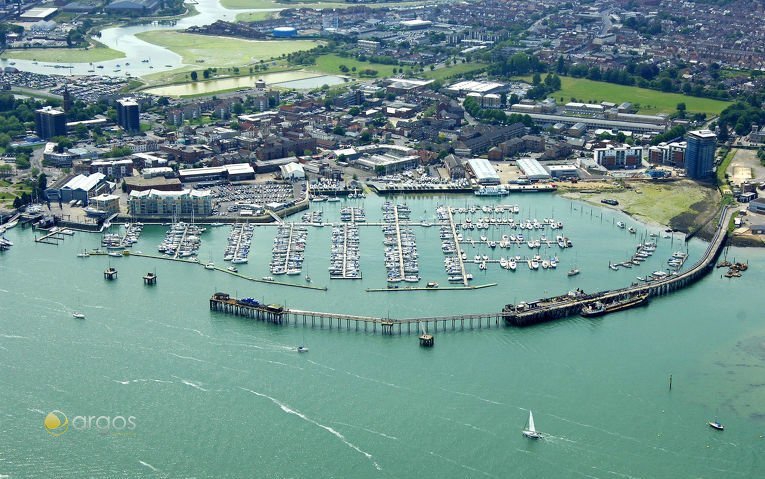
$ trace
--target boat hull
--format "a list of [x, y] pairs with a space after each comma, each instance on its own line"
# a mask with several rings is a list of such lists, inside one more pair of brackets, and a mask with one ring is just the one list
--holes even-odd
[[647, 304], [649, 299], [647, 294], [644, 294], [631, 298], [627, 300], [609, 304], [602, 309], [596, 310], [591, 310], [583, 309], [580, 314], [584, 317], [596, 317]]

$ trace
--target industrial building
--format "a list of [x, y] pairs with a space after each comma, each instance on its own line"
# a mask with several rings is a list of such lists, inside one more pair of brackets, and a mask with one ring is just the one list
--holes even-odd
[[533, 181], [548, 180], [552, 177], [549, 172], [542, 166], [540, 162], [533, 158], [521, 158], [517, 160], [516, 164], [524, 176], [528, 179]]
[[105, 175], [99, 173], [95, 173], [88, 176], [82, 174], [73, 177], [69, 177], [53, 185], [45, 190], [46, 198], [50, 201], [58, 201], [63, 202], [80, 201], [82, 206], [87, 206], [91, 198], [103, 193], [109, 192], [109, 186], [105, 179]]
[[387, 175], [414, 168], [419, 164], [419, 157], [413, 149], [407, 147], [395, 145], [368, 145], [359, 147], [356, 150], [358, 155], [354, 165], [364, 169], [378, 173]]
[[125, 130], [129, 132], [136, 132], [140, 131], [140, 109], [139, 105], [135, 100], [128, 98], [124, 98], [116, 101], [117, 119], [117, 124]]
[[482, 95], [491, 94], [496, 94], [506, 92], [508, 88], [506, 84], [497, 82], [479, 81], [474, 81], [462, 81], [449, 86], [446, 90], [450, 93], [461, 95], [465, 95], [469, 93], [477, 93]]
[[518, 105], [513, 105], [509, 113], [526, 113], [538, 125], [544, 127], [555, 125], [557, 123], [571, 124], [578, 123], [583, 123], [589, 129], [596, 129], [601, 128], [618, 131], [640, 133], [652, 133], [656, 134], [663, 133], [666, 129], [665, 125], [660, 125], [652, 123], [645, 123], [625, 121], [586, 117], [573, 117], [562, 115], [549, 114], [521, 111], [517, 109]]
[[551, 177], [556, 179], [577, 178], [579, 177], [578, 168], [573, 165], [549, 165], [545, 168], [549, 171]]
[[593, 151], [593, 159], [600, 165], [608, 169], [632, 169], [640, 167], [642, 163], [643, 151], [642, 147], [631, 146], [626, 144], [618, 146], [610, 144], [602, 148], [595, 148]]
[[[57, 8], [41, 8], [37, 7], [35, 8], [31, 8], [26, 11], [20, 15], [19, 20], [24, 21], [31, 22], [35, 22], [47, 20], [54, 16], [58, 10]], [[11, 4], [8, 1], [7, 4]]]
[[163, 191], [153, 189], [145, 191], [131, 191], [129, 197], [129, 213], [138, 216], [170, 216], [174, 215], [187, 216], [209, 216], [212, 211], [212, 199], [210, 190], [200, 190], [186, 189], [179, 191]]
[[466, 163], [467, 169], [472, 175], [479, 185], [497, 185], [501, 183], [500, 177], [499, 176], [494, 168], [488, 160], [480, 158], [475, 158], [473, 159], [469, 159]]
[[686, 175], [691, 178], [698, 179], [708, 177], [713, 173], [714, 163], [714, 158], [717, 140], [715, 133], [709, 130], [695, 130], [687, 133], [686, 138], [687, 145], [685, 157], [685, 163]]
[[281, 175], [283, 179], [293, 181], [297, 181], [304, 180], [306, 177], [305, 171], [302, 165], [296, 162], [292, 162], [285, 165], [280, 166]]
[[67, 132], [66, 121], [66, 116], [63, 110], [56, 109], [48, 106], [35, 110], [34, 122], [36, 134], [41, 138], [46, 140], [58, 136], [65, 136]]
[[181, 181], [185, 183], [190, 182], [231, 181], [241, 181], [254, 179], [255, 175], [255, 171], [251, 165], [247, 163], [240, 163], [216, 167], [196, 168], [179, 170], [178, 173]]

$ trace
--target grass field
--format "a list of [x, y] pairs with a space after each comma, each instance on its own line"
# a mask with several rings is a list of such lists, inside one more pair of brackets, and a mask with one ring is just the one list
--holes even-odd
[[[673, 93], [668, 93], [635, 87], [568, 77], [561, 77], [562, 89], [550, 95], [560, 102], [562, 97], [564, 103], [574, 98], [582, 102], [597, 102], [607, 101], [615, 103], [629, 102], [640, 105], [640, 113], [646, 114], [661, 113], [671, 113], [675, 111], [678, 103], [685, 103], [689, 113], [703, 112], [709, 115], [717, 115], [730, 104], [729, 102], [689, 96]], [[524, 77], [524, 80], [530, 81], [531, 77]]]
[[[393, 68], [399, 69], [398, 65], [388, 65], [366, 62], [362, 62], [352, 58], [344, 58], [334, 54], [327, 54], [318, 57], [315, 65], [308, 66], [307, 69], [332, 74], [337, 74], [354, 76], [358, 76], [358, 71], [366, 69], [372, 69], [378, 71], [376, 78], [385, 78], [393, 75]], [[349, 69], [356, 68], [355, 72], [351, 71], [344, 73], [338, 68], [342, 65], [346, 65]]]
[[270, 19], [275, 17], [277, 12], [272, 12], [263, 11], [259, 12], [253, 12], [241, 13], [236, 15], [236, 22], [253, 22], [265, 20]]
[[199, 69], [210, 67], [243, 66], [257, 62], [297, 51], [308, 50], [316, 46], [318, 42], [307, 40], [260, 41], [241, 40], [233, 38], [191, 34], [173, 31], [148, 31], [136, 35], [142, 40], [165, 47], [182, 56], [184, 64], [195, 65], [199, 59], [204, 61], [199, 63]]
[[312, 1], [278, 2], [274, 0], [219, 0], [222, 6], [229, 9], [263, 9], [296, 8], [342, 8], [365, 5], [371, 8], [380, 7], [407, 6], [429, 3], [424, 0], [417, 0], [409, 2], [381, 3], [366, 3], [362, 1], [355, 3], [324, 1]]
[[84, 63], [106, 61], [125, 57], [124, 53], [104, 46], [95, 46], [87, 49], [56, 48], [7, 50], [3, 52], [3, 56], [14, 59], [29, 60], [35, 60], [43, 62], [66, 63]]
[[429, 79], [441, 80], [483, 68], [487, 65], [478, 63], [462, 63], [438, 69], [431, 71], [427, 67], [422, 76]]
[[565, 193], [563, 197], [579, 199], [601, 206], [600, 200], [606, 198], [616, 199], [620, 203], [618, 208], [633, 216], [643, 220], [661, 225], [670, 225], [682, 227], [689, 226], [685, 224], [677, 224], [677, 219], [687, 217], [694, 218], [699, 215], [705, 215], [715, 209], [719, 203], [719, 196], [716, 189], [704, 186], [688, 180], [682, 180], [669, 183], [657, 183], [647, 182], [633, 185], [631, 189], [612, 190], [599, 193], [580, 193], [573, 191]]

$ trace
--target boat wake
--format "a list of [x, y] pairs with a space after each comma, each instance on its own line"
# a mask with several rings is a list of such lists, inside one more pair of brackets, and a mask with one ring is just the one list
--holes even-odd
[[466, 427], [473, 430], [489, 434], [497, 437], [497, 434], [489, 430], [473, 425], [469, 423], [463, 423], [448, 417], [440, 416], [435, 416], [441, 419], [450, 422]]
[[333, 424], [337, 424], [340, 425], [354, 428], [362, 430], [379, 436], [387, 439], [394, 440], [400, 440], [396, 437], [377, 431], [360, 426], [350, 424], [342, 422], [334, 421], [333, 420]]
[[316, 421], [297, 410], [293, 409], [288, 405], [282, 402], [277, 399], [262, 393], [252, 390], [246, 388], [240, 387], [244, 391], [249, 392], [259, 397], [268, 399], [278, 406], [279, 406], [282, 411], [297, 416], [302, 419], [329, 432], [350, 448], [365, 456], [373, 465], [377, 470], [381, 471], [382, 469], [380, 465], [374, 460], [371, 454], [361, 449], [357, 446], [346, 439], [345, 436], [336, 430], [329, 426], [324, 425]]
[[[338, 370], [341, 372], [361, 380], [367, 381], [383, 385], [397, 389], [409, 389], [393, 383], [389, 383], [384, 381], [359, 375], [348, 371]], [[333, 371], [338, 371], [337, 369], [318, 363], [312, 360], [307, 360], [312, 364]]]
[[[492, 400], [484, 398], [474, 394], [451, 390], [441, 387], [439, 388], [442, 390], [454, 394], [464, 396], [471, 397], [490, 404], [499, 405], [506, 405], [503, 403]], [[526, 411], [527, 410], [518, 406], [514, 406], [521, 410]]]
[[177, 379], [178, 379], [184, 384], [204, 392], [209, 392], [209, 390], [202, 387], [200, 383], [185, 379], [176, 376], [172, 376]]
[[152, 470], [153, 471], [157, 472], [160, 470], [150, 464], [140, 460], [138, 462], [142, 465]]
[[208, 361], [189, 356], [183, 356], [172, 352], [168, 352], [169, 355], [174, 356], [181, 359], [190, 360], [198, 362], [202, 362], [204, 363], [208, 362]]

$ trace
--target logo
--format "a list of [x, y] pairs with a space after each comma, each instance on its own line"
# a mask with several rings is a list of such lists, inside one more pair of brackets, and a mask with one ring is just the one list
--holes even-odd
[[66, 415], [62, 412], [58, 410], [54, 410], [47, 414], [44, 420], [44, 427], [47, 432], [53, 436], [59, 436], [68, 431], [69, 425], [69, 421]]
[[83, 416], [81, 415], [73, 416], [71, 422], [65, 414], [59, 410], [54, 410], [47, 414], [44, 420], [44, 427], [47, 432], [55, 437], [60, 436], [68, 431], [70, 427], [76, 431], [82, 431], [95, 430], [102, 434], [119, 435], [132, 434], [136, 427], [136, 420], [135, 416]]

